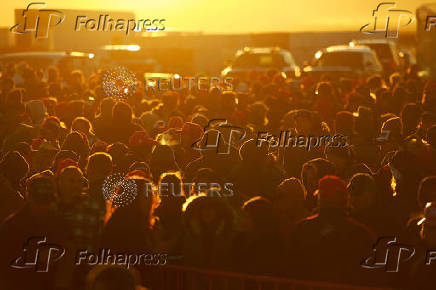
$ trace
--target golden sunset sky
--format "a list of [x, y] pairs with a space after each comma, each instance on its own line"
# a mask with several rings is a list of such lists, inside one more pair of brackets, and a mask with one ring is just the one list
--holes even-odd
[[[258, 32], [306, 31], [357, 30], [363, 25], [371, 21], [371, 13], [381, 1], [369, 0], [271, 0], [264, 1], [257, 0], [123, 0], [45, 0], [48, 9], [83, 9], [100, 10], [105, 13], [114, 10], [134, 11], [137, 18], [166, 18], [166, 30], [173, 31], [201, 31], [207, 33], [235, 33]], [[0, 26], [9, 27], [14, 24], [14, 9], [26, 7], [31, 1], [13, 0], [2, 1], [2, 8], [0, 12]], [[423, 4], [431, 2], [431, 0], [396, 0], [397, 8], [416, 12], [416, 8]], [[408, 26], [409, 30], [415, 29], [416, 22]], [[36, 2], [44, 0], [33, 0]]]

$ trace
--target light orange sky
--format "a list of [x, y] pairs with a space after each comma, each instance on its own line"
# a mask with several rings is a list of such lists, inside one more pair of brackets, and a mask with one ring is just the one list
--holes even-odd
[[[371, 13], [381, 1], [369, 0], [271, 0], [264, 1], [257, 0], [123, 0], [32, 0], [35, 2], [46, 1], [48, 9], [88, 9], [105, 11], [118, 10], [135, 11], [137, 18], [166, 18], [166, 30], [179, 31], [202, 31], [206, 33], [235, 33], [256, 32], [289, 31], [340, 30], [358, 30], [363, 25], [371, 21]], [[17, 8], [24, 8], [32, 1], [12, 0], [3, 1], [0, 13], [0, 26], [12, 26], [14, 21], [13, 11]], [[430, 0], [397, 0], [397, 9], [406, 9], [415, 13], [418, 6], [432, 1]], [[409, 29], [415, 29], [416, 20], [413, 25], [409, 25]]]

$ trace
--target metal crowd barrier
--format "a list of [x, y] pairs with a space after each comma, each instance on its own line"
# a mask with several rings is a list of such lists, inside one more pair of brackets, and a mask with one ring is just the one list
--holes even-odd
[[305, 281], [274, 277], [254, 275], [216, 270], [195, 268], [191, 267], [174, 265], [167, 265], [160, 267], [152, 267], [151, 271], [147, 271], [145, 280], [147, 285], [153, 290], [328, 290], [344, 289], [351, 290], [395, 290], [391, 288], [382, 288], [331, 283], [327, 282]]

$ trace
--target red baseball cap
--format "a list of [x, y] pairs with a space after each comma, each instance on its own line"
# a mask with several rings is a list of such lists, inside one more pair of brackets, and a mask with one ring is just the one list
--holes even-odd
[[318, 185], [318, 189], [317, 194], [319, 194], [320, 203], [320, 207], [333, 207], [342, 208], [346, 206], [348, 201], [349, 196], [346, 184], [343, 180], [336, 176], [331, 175], [327, 175], [320, 179]]
[[149, 137], [148, 133], [145, 131], [135, 131], [129, 138], [129, 146], [132, 148], [137, 147], [143, 145], [147, 145], [151, 146], [159, 144], [158, 142]]
[[197, 124], [192, 122], [185, 122], [182, 128], [179, 130], [177, 131], [180, 132], [182, 134], [190, 137], [190, 139], [195, 140], [193, 141], [200, 139], [203, 135], [203, 130], [200, 125]]

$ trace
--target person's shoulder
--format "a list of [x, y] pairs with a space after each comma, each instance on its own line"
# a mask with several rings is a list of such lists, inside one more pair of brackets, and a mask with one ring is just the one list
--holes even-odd
[[319, 219], [319, 214], [317, 213], [314, 214], [307, 217], [303, 218], [296, 222], [295, 227], [294, 225], [293, 231], [298, 231], [309, 227], [317, 223]]
[[27, 227], [32, 220], [27, 213], [27, 211], [25, 207], [22, 208], [12, 213], [1, 221], [0, 226], [0, 236], [5, 236], [1, 233], [6, 233], [10, 234], [13, 232], [21, 231], [24, 227]]
[[289, 235], [289, 243], [294, 244], [305, 244], [310, 241], [310, 239], [315, 235], [315, 233], [319, 231], [318, 220], [319, 222], [319, 214], [315, 214], [304, 218], [298, 221], [292, 228]]
[[22, 207], [22, 208], [12, 213], [5, 218], [1, 221], [1, 225], [11, 224], [18, 223], [25, 220], [28, 215], [27, 216], [27, 212], [28, 212], [26, 207]]
[[373, 231], [372, 229], [360, 222], [353, 218], [353, 217], [348, 216], [347, 215], [346, 220], [353, 232], [366, 236], [370, 239], [375, 240], [377, 236], [376, 235]]
[[11, 225], [15, 223], [17, 218], [16, 219], [17, 212], [15, 212], [11, 214], [3, 219], [0, 223], [0, 232], [7, 231], [7, 229], [11, 227]]
[[319, 213], [315, 213], [313, 214], [302, 219], [297, 223], [310, 223], [319, 219]]

